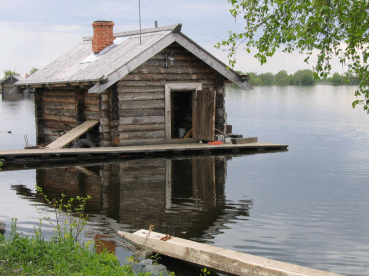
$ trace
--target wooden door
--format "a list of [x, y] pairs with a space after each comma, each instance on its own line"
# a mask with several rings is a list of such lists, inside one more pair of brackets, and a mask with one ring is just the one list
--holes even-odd
[[215, 133], [215, 92], [206, 90], [197, 90], [196, 93], [196, 97], [194, 103], [193, 134], [193, 138], [200, 140], [213, 141]]

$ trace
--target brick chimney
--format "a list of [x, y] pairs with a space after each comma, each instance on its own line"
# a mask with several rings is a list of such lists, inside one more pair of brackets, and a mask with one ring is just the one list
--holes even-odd
[[113, 27], [114, 23], [111, 21], [94, 21], [92, 25], [93, 27], [92, 49], [95, 54], [98, 53], [108, 46], [113, 44], [115, 37], [113, 37]]

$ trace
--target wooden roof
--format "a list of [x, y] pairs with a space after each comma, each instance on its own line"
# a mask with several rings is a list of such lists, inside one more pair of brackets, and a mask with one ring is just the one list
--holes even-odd
[[20, 86], [55, 85], [59, 84], [82, 83], [89, 82], [95, 85], [89, 89], [89, 93], [100, 93], [124, 77], [130, 72], [161, 51], [171, 44], [176, 42], [203, 61], [226, 78], [245, 90], [250, 89], [250, 85], [239, 75], [209, 53], [190, 39], [180, 32], [181, 28], [181, 24], [176, 24], [157, 28], [145, 29], [141, 31], [141, 46], [139, 31], [135, 31], [119, 33], [114, 33], [115, 40], [113, 45], [109, 46], [96, 55], [92, 51], [92, 37], [84, 37], [83, 42], [45, 67], [37, 71], [26, 79], [18, 81], [15, 85]]

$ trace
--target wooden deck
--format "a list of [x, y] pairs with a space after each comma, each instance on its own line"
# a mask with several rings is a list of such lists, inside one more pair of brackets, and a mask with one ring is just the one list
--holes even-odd
[[114, 147], [78, 148], [42, 149], [3, 150], [0, 151], [0, 159], [4, 159], [4, 167], [10, 164], [29, 164], [59, 162], [75, 162], [93, 160], [105, 160], [116, 159], [148, 157], [178, 156], [201, 155], [236, 154], [240, 153], [244, 154], [256, 152], [285, 151], [287, 150], [288, 145], [263, 142], [257, 142], [245, 144], [234, 144], [212, 145], [196, 143], [164, 144], [134, 146]]

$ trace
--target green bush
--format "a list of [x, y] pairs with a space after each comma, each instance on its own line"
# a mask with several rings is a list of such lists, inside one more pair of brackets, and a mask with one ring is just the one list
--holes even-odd
[[[16, 228], [16, 220], [12, 221], [10, 238], [6, 239], [3, 235], [0, 235], [0, 275], [110, 275], [135, 275], [129, 265], [121, 266], [115, 255], [110, 253], [104, 252], [100, 254], [95, 254], [90, 245], [77, 243], [70, 235], [64, 235], [61, 240], [53, 239], [49, 241], [44, 240], [41, 228], [35, 229], [35, 235], [31, 237], [17, 233]], [[139, 274], [143, 276], [149, 274]]]

